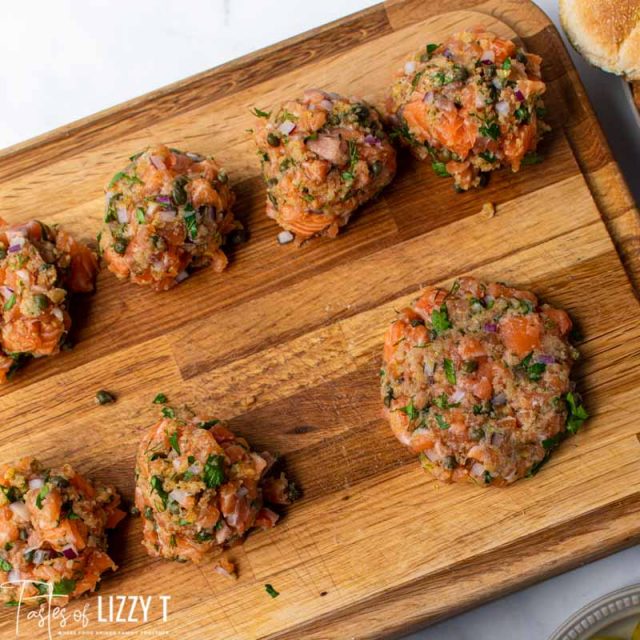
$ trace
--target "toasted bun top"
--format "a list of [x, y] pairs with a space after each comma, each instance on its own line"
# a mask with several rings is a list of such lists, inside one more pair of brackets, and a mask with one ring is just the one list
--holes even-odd
[[576, 49], [591, 63], [605, 70], [624, 76], [630, 80], [640, 80], [640, 0], [560, 0], [560, 19], [569, 39]]

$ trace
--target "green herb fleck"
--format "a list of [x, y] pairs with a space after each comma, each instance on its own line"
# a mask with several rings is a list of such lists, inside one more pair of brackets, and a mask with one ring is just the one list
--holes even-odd
[[175, 411], [173, 408], [169, 407], [163, 407], [162, 409], [162, 413], [163, 417], [171, 419], [175, 419]]
[[13, 567], [11, 563], [9, 563], [6, 559], [0, 558], [0, 569], [3, 571], [7, 572], [11, 571]]
[[411, 399], [408, 405], [399, 408], [398, 410], [406, 414], [409, 420], [414, 420], [418, 417], [419, 413], [418, 409], [413, 405], [413, 399]]
[[208, 458], [203, 471], [203, 480], [208, 488], [213, 488], [222, 484], [225, 480], [225, 475], [223, 466], [224, 460], [224, 456], [220, 455], [210, 455]]
[[136, 219], [139, 224], [144, 224], [145, 222], [145, 211], [141, 207], [137, 207], [139, 208], [136, 208]]
[[12, 293], [10, 297], [8, 299], [4, 304], [3, 309], [6, 311], [12, 309], [16, 302], [16, 294]]
[[154, 404], [164, 404], [168, 402], [168, 400], [167, 396], [163, 393], [158, 393], [155, 397], [153, 401]]
[[455, 385], [457, 381], [456, 373], [454, 364], [452, 360], [445, 358], [444, 361], [444, 369], [446, 377], [449, 383]]
[[449, 319], [448, 312], [446, 305], [443, 303], [439, 309], [434, 309], [431, 315], [432, 327], [438, 336], [440, 335], [445, 331], [453, 327]]
[[439, 414], [435, 414], [435, 418], [439, 428], [442, 430], [445, 430], [450, 428], [450, 424], [445, 420], [443, 416]]
[[[157, 493], [161, 500], [164, 511], [167, 506], [168, 496], [168, 492], [164, 491], [162, 479], [158, 476], [152, 476], [150, 481], [151, 489]], [[146, 517], [146, 511], [145, 514]]]
[[197, 221], [195, 212], [189, 212], [184, 215], [184, 220], [187, 230], [188, 235], [191, 239], [195, 239], [198, 229]]
[[178, 432], [176, 431], [170, 435], [169, 438], [170, 445], [179, 456], [181, 455], [181, 452], [178, 440]]
[[62, 580], [54, 584], [52, 593], [54, 596], [67, 595], [71, 594], [75, 590], [76, 586], [76, 582], [75, 580], [63, 578]]
[[260, 108], [255, 107], [254, 108], [251, 112], [251, 113], [257, 117], [264, 118], [269, 118], [271, 114], [271, 112], [267, 112], [259, 109]]
[[40, 490], [36, 498], [35, 502], [37, 509], [42, 509], [42, 502], [49, 493], [50, 492], [50, 488], [48, 484], [45, 484]]
[[487, 122], [480, 126], [479, 130], [481, 135], [496, 140], [500, 137], [500, 129], [499, 125], [495, 122]]
[[265, 584], [265, 588], [266, 592], [271, 598], [275, 598], [279, 596], [280, 595], [278, 591], [270, 584]]
[[567, 404], [569, 412], [566, 423], [567, 431], [573, 434], [577, 432], [589, 415], [582, 403], [580, 403], [579, 398], [572, 392], [568, 392], [565, 396], [565, 400]]
[[433, 162], [432, 167], [435, 173], [440, 177], [446, 177], [450, 176], [449, 172], [447, 171], [446, 166], [444, 162]]

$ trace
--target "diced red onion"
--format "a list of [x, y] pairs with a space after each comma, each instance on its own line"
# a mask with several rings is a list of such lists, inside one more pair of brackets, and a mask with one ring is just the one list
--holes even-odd
[[432, 359], [426, 358], [424, 364], [424, 369], [425, 375], [430, 376], [432, 376], [435, 370], [435, 363]]
[[499, 101], [495, 106], [496, 112], [500, 115], [508, 115], [510, 109], [509, 108], [509, 104], [505, 101]]
[[167, 495], [172, 499], [179, 504], [183, 505], [183, 503], [190, 495], [189, 493], [183, 490], [179, 489], [174, 489]]
[[214, 571], [219, 574], [226, 577], [231, 578], [235, 577], [228, 571], [225, 568], [218, 564], [218, 565], [215, 566]]
[[493, 50], [485, 50], [482, 54], [482, 55], [480, 59], [484, 64], [491, 64], [496, 61], [495, 60], [495, 54]]
[[57, 318], [60, 322], [64, 322], [64, 316], [63, 312], [59, 307], [55, 307], [52, 311], [53, 316]]
[[498, 447], [502, 444], [504, 440], [504, 436], [500, 433], [495, 432], [491, 434], [490, 440], [490, 444], [494, 446]]
[[180, 283], [181, 282], [185, 280], [189, 277], [189, 273], [185, 270], [181, 272], [176, 276], [176, 282]]
[[333, 103], [329, 100], [325, 99], [321, 101], [320, 100], [319, 106], [320, 106], [327, 111], [331, 111], [333, 108]]
[[166, 166], [162, 157], [160, 156], [153, 155], [149, 158], [151, 163], [156, 169], [161, 170], [165, 170]]
[[61, 550], [66, 559], [72, 560], [78, 557], [78, 553], [73, 545], [67, 545]]
[[346, 148], [346, 143], [337, 137], [326, 135], [319, 135], [317, 139], [307, 141], [306, 146], [312, 151], [322, 158], [331, 162], [339, 165], [347, 159]]
[[160, 195], [155, 197], [155, 201], [164, 204], [171, 204], [171, 197], [167, 195]]
[[554, 364], [556, 361], [555, 356], [543, 354], [537, 357], [537, 362], [546, 364], [547, 365]]
[[28, 509], [25, 503], [20, 501], [10, 503], [9, 507], [15, 516], [24, 521], [30, 521], [30, 514]]
[[244, 486], [239, 487], [236, 492], [236, 496], [240, 498], [245, 497], [248, 493], [248, 489], [247, 487], [243, 485]]
[[14, 243], [9, 246], [8, 251], [10, 253], [15, 253], [20, 251], [24, 243], [20, 244]]
[[200, 466], [198, 462], [195, 463], [188, 467], [187, 471], [193, 474], [197, 474], [200, 473]]
[[502, 80], [498, 77], [494, 77], [492, 81], [492, 84], [495, 88], [499, 90], [502, 89]]
[[404, 72], [406, 75], [410, 75], [414, 73], [416, 69], [416, 63], [413, 61], [409, 61], [405, 63], [404, 68]]
[[506, 404], [507, 400], [505, 393], [501, 392], [497, 394], [492, 398], [492, 404], [495, 406], [501, 406]]
[[466, 393], [463, 391], [459, 389], [458, 389], [451, 395], [450, 400], [452, 403], [456, 403], [460, 402], [466, 397]]
[[456, 109], [454, 102], [450, 100], [439, 94], [435, 99], [435, 105], [439, 110], [449, 112], [455, 111]]
[[475, 104], [476, 108], [481, 108], [485, 106], [486, 106], [486, 102], [485, 98], [482, 93], [478, 91], [476, 94], [475, 100]]
[[426, 104], [433, 104], [434, 100], [434, 92], [432, 91], [427, 91], [424, 96], [422, 101]]
[[484, 331], [488, 332], [493, 333], [497, 332], [498, 328], [497, 324], [493, 323], [485, 323], [484, 327]]
[[7, 286], [0, 286], [0, 294], [6, 299], [10, 297], [13, 293], [13, 289]]
[[289, 231], [288, 230], [284, 230], [277, 235], [277, 242], [282, 245], [287, 244], [293, 242], [294, 238], [293, 234]]
[[172, 464], [174, 470], [179, 471], [180, 468], [182, 463], [181, 462], [180, 458], [177, 457], [173, 459]]
[[9, 572], [8, 577], [8, 582], [12, 584], [19, 584], [21, 580], [21, 573], [17, 569], [13, 569]]
[[44, 481], [41, 477], [36, 477], [31, 479], [28, 483], [29, 489], [33, 490], [42, 488], [44, 485]]
[[279, 125], [278, 130], [285, 135], [288, 135], [294, 131], [296, 127], [295, 123], [289, 120], [285, 120], [284, 122]]
[[449, 50], [451, 49], [446, 48], [443, 52], [444, 58], [445, 56], [448, 60], [449, 59], [453, 58], [454, 54]]
[[427, 449], [425, 452], [426, 457], [432, 462], [437, 462], [440, 460], [441, 456], [433, 449]]
[[159, 219], [164, 222], [171, 222], [175, 220], [177, 213], [175, 209], [164, 209], [159, 211], [158, 216]]
[[480, 463], [476, 462], [471, 466], [470, 470], [471, 474], [475, 476], [481, 476], [483, 475], [485, 470], [484, 466]]
[[521, 102], [525, 100], [525, 96], [524, 95], [519, 88], [514, 93], [515, 96], [517, 100]]
[[23, 283], [28, 284], [29, 284], [30, 280], [30, 274], [28, 270], [24, 269], [19, 269], [21, 270], [15, 271], [16, 275]]
[[216, 532], [215, 536], [217, 544], [222, 544], [232, 535], [232, 531], [230, 527], [229, 527], [225, 521], [222, 525]]
[[377, 137], [370, 134], [369, 134], [365, 136], [364, 141], [366, 144], [371, 145], [380, 146], [381, 144], [381, 140]]
[[128, 221], [128, 214], [125, 206], [118, 206], [117, 209], [117, 218], [119, 223], [122, 224], [126, 224]]
[[52, 551], [45, 549], [38, 549], [34, 554], [33, 558], [33, 562], [35, 565], [39, 565], [46, 561], [50, 559], [52, 555]]

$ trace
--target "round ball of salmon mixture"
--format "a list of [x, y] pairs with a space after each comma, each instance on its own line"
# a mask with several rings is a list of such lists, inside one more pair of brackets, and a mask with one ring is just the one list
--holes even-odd
[[211, 158], [192, 153], [186, 153], [160, 145], [132, 157], [129, 165], [122, 171], [116, 173], [107, 188], [104, 224], [98, 238], [100, 250], [108, 267], [117, 277], [161, 291], [166, 290], [188, 277], [192, 270], [212, 264], [215, 271], [222, 272], [229, 262], [222, 248], [231, 233], [242, 228], [234, 218], [231, 208], [235, 198], [229, 186], [226, 172]]
[[479, 30], [456, 33], [441, 43], [429, 44], [405, 65], [392, 86], [387, 108], [400, 139], [409, 146], [414, 155], [421, 160], [431, 159], [434, 171], [441, 176], [453, 176], [456, 189], [462, 190], [481, 185], [490, 171], [506, 166], [517, 172], [521, 165], [539, 161], [535, 152], [541, 133], [549, 129], [542, 120], [544, 107], [541, 97], [546, 89], [540, 73], [541, 58], [518, 47], [512, 41], [500, 38], [492, 33]]
[[39, 604], [44, 597], [53, 597], [54, 601], [76, 597], [95, 590], [104, 572], [118, 568], [107, 553], [107, 529], [114, 528], [126, 515], [119, 507], [120, 497], [114, 488], [90, 482], [67, 464], [57, 468], [47, 468], [34, 458], [23, 458], [19, 462], [0, 466], [0, 578], [2, 599], [8, 604]]
[[295, 239], [299, 243], [313, 236], [324, 235], [335, 237], [342, 226], [346, 225], [352, 213], [392, 181], [396, 168], [396, 154], [384, 131], [380, 116], [375, 108], [363, 101], [317, 90], [308, 90], [302, 98], [286, 102], [279, 108], [270, 113], [254, 110], [258, 117], [254, 135], [267, 188], [267, 215], [277, 221], [286, 231], [279, 236], [279, 242], [284, 243]]
[[274, 526], [279, 516], [264, 504], [289, 504], [295, 495], [295, 488], [282, 473], [278, 478], [271, 473], [275, 459], [268, 453], [254, 453], [245, 440], [235, 436], [222, 422], [186, 414], [180, 415], [173, 409], [165, 407], [162, 419], [145, 434], [138, 449], [136, 471], [136, 506], [140, 511], [143, 522], [143, 544], [150, 555], [178, 561], [200, 562], [242, 541], [252, 528], [269, 528]]
[[534, 294], [497, 283], [486, 284], [471, 278], [462, 278], [449, 291], [434, 287], [426, 288], [414, 303], [400, 311], [386, 332], [381, 380], [384, 413], [396, 437], [420, 457], [422, 465], [442, 481], [474, 480], [482, 485], [504, 485], [535, 472], [565, 436], [576, 431], [587, 416], [570, 380], [570, 371], [579, 354], [567, 338], [573, 324], [566, 312], [538, 302]]
[[26, 358], [47, 356], [57, 354], [71, 326], [71, 318], [69, 314], [69, 294], [93, 291], [98, 259], [88, 247], [78, 242], [65, 231], [34, 221], [10, 226], [0, 219], [0, 298], [2, 321], [0, 333], [0, 383], [4, 382]]

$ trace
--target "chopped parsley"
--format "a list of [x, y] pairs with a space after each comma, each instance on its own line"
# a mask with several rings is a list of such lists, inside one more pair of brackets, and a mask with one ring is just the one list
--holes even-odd
[[225, 475], [223, 466], [224, 456], [212, 454], [208, 458], [203, 471], [203, 480], [208, 488], [214, 488], [222, 484], [225, 480]]
[[176, 431], [169, 436], [169, 441], [171, 446], [176, 453], [180, 456], [181, 452], [178, 440], [178, 432]]
[[589, 415], [584, 406], [579, 400], [579, 398], [572, 392], [568, 392], [565, 396], [565, 400], [569, 411], [566, 423], [567, 431], [573, 434], [577, 432]]
[[445, 420], [443, 416], [439, 414], [435, 414], [435, 418], [439, 428], [442, 430], [445, 430], [450, 428], [450, 424]]
[[413, 405], [413, 399], [411, 399], [408, 405], [400, 408], [398, 410], [406, 414], [409, 420], [415, 420], [419, 416], [419, 412], [417, 408]]
[[[162, 480], [159, 476], [152, 476], [150, 483], [151, 489], [157, 493], [162, 502], [163, 510], [167, 508], [168, 494], [164, 489], [163, 485]], [[146, 517], [146, 511], [145, 514]]]
[[528, 123], [530, 120], [530, 114], [529, 110], [526, 105], [522, 104], [513, 112], [519, 124], [520, 123]]
[[185, 208], [184, 222], [186, 227], [189, 238], [193, 239], [197, 236], [198, 226], [196, 218], [196, 214], [191, 210], [187, 212], [187, 209]]
[[502, 69], [506, 70], [510, 70], [511, 68], [511, 58], [507, 57], [503, 62], [502, 65]]
[[38, 509], [42, 509], [42, 502], [49, 493], [50, 492], [50, 488], [48, 484], [43, 485], [38, 494], [35, 501], [36, 506]]
[[54, 596], [65, 595], [69, 595], [75, 590], [76, 586], [76, 581], [74, 580], [64, 578], [58, 582], [54, 584], [52, 593]]
[[271, 114], [271, 112], [267, 112], [259, 109], [260, 108], [255, 107], [254, 108], [251, 112], [251, 113], [257, 117], [264, 118], [269, 118]]
[[524, 369], [528, 377], [532, 381], [539, 381], [544, 373], [546, 369], [546, 364], [541, 362], [531, 363], [533, 353], [530, 353], [520, 362], [518, 366], [523, 369]]
[[163, 407], [162, 409], [162, 413], [163, 417], [173, 419], [175, 418], [175, 411], [173, 408], [169, 407]]
[[440, 177], [446, 177], [450, 176], [449, 172], [447, 171], [445, 163], [441, 162], [433, 162], [432, 167], [435, 173]]
[[455, 385], [457, 381], [456, 373], [454, 364], [452, 360], [445, 358], [444, 361], [444, 369], [446, 377], [449, 383]]
[[495, 122], [487, 122], [479, 127], [479, 131], [481, 135], [492, 139], [497, 140], [500, 136], [500, 129], [499, 125]]
[[268, 595], [272, 598], [276, 598], [280, 595], [278, 591], [270, 584], [265, 584], [265, 590]]
[[446, 394], [444, 392], [434, 399], [434, 404], [439, 408], [445, 410], [450, 408], [454, 408], [460, 406], [460, 403], [450, 403]]
[[12, 293], [10, 297], [8, 299], [4, 304], [3, 309], [6, 311], [10, 310], [15, 305], [16, 301], [16, 294]]
[[432, 327], [438, 336], [448, 329], [453, 328], [449, 319], [448, 312], [446, 305], [443, 303], [439, 309], [434, 309], [431, 315]]
[[0, 558], [0, 568], [1, 570], [6, 572], [10, 572], [13, 568], [12, 564], [3, 558]]
[[154, 404], [165, 404], [169, 401], [168, 400], [167, 396], [163, 393], [158, 393], [155, 397], [153, 401]]
[[543, 157], [535, 152], [529, 152], [522, 158], [521, 164], [526, 165], [538, 164], [543, 161]]
[[145, 212], [141, 207], [137, 207], [139, 208], [136, 208], [136, 219], [139, 224], [144, 224], [145, 222]]

